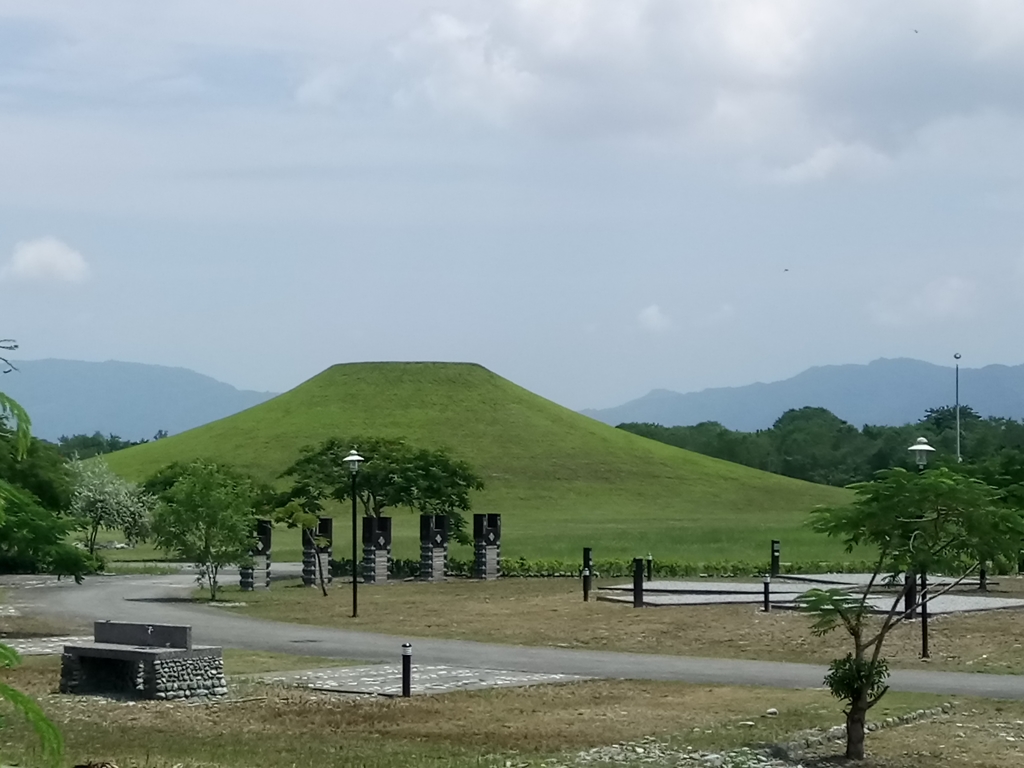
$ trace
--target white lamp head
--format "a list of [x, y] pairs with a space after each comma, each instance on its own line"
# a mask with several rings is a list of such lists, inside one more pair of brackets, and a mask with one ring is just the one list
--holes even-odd
[[914, 444], [907, 449], [914, 455], [917, 465], [921, 468], [925, 467], [928, 461], [929, 454], [935, 452], [935, 448], [932, 448], [925, 437], [918, 437]]
[[353, 449], [349, 453], [342, 461], [348, 468], [351, 474], [355, 475], [359, 471], [361, 463], [366, 459], [359, 455], [357, 451]]

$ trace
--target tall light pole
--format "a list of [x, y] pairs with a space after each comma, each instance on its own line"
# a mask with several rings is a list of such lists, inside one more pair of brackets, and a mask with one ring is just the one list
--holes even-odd
[[352, 522], [352, 617], [356, 619], [358, 615], [357, 572], [358, 557], [357, 542], [358, 531], [357, 526], [357, 478], [361, 464], [364, 460], [354, 448], [342, 461], [349, 469], [351, 478]]
[[[922, 647], [921, 656], [925, 659], [929, 658], [928, 623], [927, 591], [928, 585], [926, 572], [922, 571], [920, 575], [920, 591], [921, 629]], [[927, 465], [929, 454], [935, 452], [934, 448], [928, 444], [927, 438], [919, 437], [908, 449], [914, 456], [919, 471], [924, 471]], [[916, 575], [911, 571], [907, 573], [906, 584], [905, 610], [912, 613], [914, 606], [917, 602], [916, 587]], [[906, 607], [909, 601], [910, 607]]]
[[955, 364], [955, 404], [956, 426], [956, 455], [958, 464], [962, 462], [961, 449], [960, 405], [959, 400], [959, 361], [962, 355], [958, 352], [954, 354]]

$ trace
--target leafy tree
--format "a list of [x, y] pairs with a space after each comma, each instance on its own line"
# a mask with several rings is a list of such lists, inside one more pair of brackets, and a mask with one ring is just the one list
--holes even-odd
[[471, 491], [483, 489], [483, 482], [468, 463], [455, 458], [445, 449], [414, 448], [401, 439], [368, 437], [349, 440], [331, 438], [317, 446], [304, 448], [301, 457], [283, 474], [294, 479], [291, 498], [303, 500], [307, 510], [320, 510], [325, 497], [343, 502], [351, 498], [351, 476], [343, 461], [354, 445], [366, 460], [359, 472], [356, 494], [366, 516], [380, 517], [386, 509], [405, 506], [425, 514], [449, 514], [455, 541], [468, 543], [464, 513], [471, 509]]
[[[72, 576], [79, 582], [85, 573], [95, 569], [95, 564], [65, 540], [74, 526], [71, 521], [57, 513], [56, 508], [66, 479], [62, 460], [54, 466], [42, 443], [31, 437], [31, 421], [23, 409], [12, 399], [0, 392], [0, 512], [0, 572], [47, 572]], [[38, 493], [48, 497], [52, 503], [45, 504]]]
[[80, 520], [85, 527], [87, 535], [87, 547], [90, 555], [94, 554], [98, 532], [101, 528], [120, 529], [129, 543], [135, 543], [145, 538], [150, 516], [155, 500], [136, 486], [121, 479], [100, 458], [86, 462], [76, 459], [71, 462], [71, 472], [74, 479], [74, 486], [69, 513]]
[[[63, 759], [63, 740], [61, 734], [34, 700], [5, 682], [0, 681], [0, 698], [4, 699], [26, 718], [41, 740], [43, 762], [49, 766], [59, 766]], [[0, 423], [10, 419], [14, 421], [15, 447], [20, 455], [26, 450], [30, 439], [30, 420], [24, 410], [12, 399], [0, 392]], [[15, 496], [13, 487], [0, 481], [0, 529], [5, 525], [9, 503]], [[0, 667], [8, 669], [20, 663], [20, 658], [16, 651], [5, 644], [0, 644]], [[11, 340], [2, 340], [0, 344], [0, 349], [8, 350], [17, 349]], [[10, 369], [8, 361], [0, 356], [0, 361]], [[0, 532], [0, 541], [6, 541], [6, 535]]]
[[[822, 408], [803, 408], [786, 411], [770, 429], [750, 433], [730, 430], [715, 422], [706, 422], [692, 426], [665, 427], [660, 425], [631, 423], [618, 425], [620, 429], [686, 449], [760, 469], [814, 482], [841, 486], [870, 480], [877, 471], [894, 467], [913, 468], [913, 461], [906, 448], [918, 437], [925, 436], [937, 450], [936, 464], [954, 467], [956, 446], [955, 409], [951, 405], [928, 409], [921, 421], [900, 426], [864, 426], [859, 430]], [[1024, 451], [1024, 421], [997, 417], [981, 418], [969, 405], [961, 405], [961, 447], [965, 464], [986, 462], [1005, 451]]]
[[45, 508], [55, 512], [64, 511], [70, 502], [71, 492], [71, 479], [66, 462], [53, 445], [30, 436], [22, 447], [18, 433], [0, 424], [0, 478], [31, 492]]
[[812, 514], [812, 529], [843, 541], [848, 552], [859, 546], [877, 550], [876, 566], [866, 590], [859, 596], [840, 589], [812, 589], [798, 599], [815, 620], [811, 631], [820, 636], [842, 627], [852, 642], [852, 652], [832, 662], [825, 683], [836, 698], [846, 702], [847, 739], [846, 756], [851, 759], [863, 759], [866, 714], [886, 692], [887, 666], [881, 652], [888, 634], [911, 614], [900, 609], [903, 593], [896, 592], [879, 622], [870, 620], [873, 599], [888, 580], [891, 584], [902, 572], [955, 574], [956, 578], [947, 586], [929, 590], [927, 598], [919, 597], [914, 610], [953, 588], [980, 566], [980, 553], [1011, 558], [1018, 550], [1024, 531], [1022, 512], [1002, 502], [999, 490], [945, 467], [916, 474], [902, 469], [881, 470], [873, 481], [855, 485], [856, 500], [848, 507], [816, 509]]
[[98, 563], [81, 550], [68, 543], [67, 538], [74, 529], [74, 521], [44, 508], [29, 491], [0, 480], [0, 493], [4, 498], [3, 512], [0, 516], [0, 573], [50, 573], [73, 576], [79, 582], [86, 573], [96, 570]]
[[216, 600], [218, 588], [218, 574], [225, 565], [244, 563], [248, 558], [251, 546], [254, 542], [256, 493], [252, 483], [232, 470], [210, 462], [199, 460], [188, 464], [164, 493], [153, 515], [152, 527], [155, 540], [159, 547], [199, 566], [199, 582], [205, 581], [210, 591], [211, 600]]

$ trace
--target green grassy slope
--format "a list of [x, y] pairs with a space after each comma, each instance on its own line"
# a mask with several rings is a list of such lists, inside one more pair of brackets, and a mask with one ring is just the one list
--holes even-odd
[[[447, 447], [476, 466], [488, 487], [475, 498], [475, 511], [503, 513], [503, 555], [510, 556], [578, 558], [581, 546], [593, 546], [597, 557], [629, 557], [648, 552], [665, 559], [765, 559], [771, 537], [784, 540], [784, 559], [799, 560], [838, 556], [838, 549], [802, 527], [808, 511], [816, 504], [841, 502], [846, 491], [800, 482], [692, 453], [614, 429], [539, 397], [477, 365], [432, 363], [368, 363], [335, 366], [279, 397], [238, 414], [179, 435], [109, 455], [109, 466], [130, 479], [139, 480], [168, 462], [203, 457], [226, 461], [261, 478], [272, 480], [296, 458], [300, 447], [333, 436], [367, 435], [402, 436], [417, 444]], [[417, 556], [418, 520], [407, 510], [395, 510], [396, 556]]]

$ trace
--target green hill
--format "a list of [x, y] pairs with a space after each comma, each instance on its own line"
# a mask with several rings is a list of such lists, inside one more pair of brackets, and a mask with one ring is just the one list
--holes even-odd
[[[475, 497], [475, 510], [503, 514], [503, 555], [578, 559], [582, 546], [593, 546], [597, 557], [629, 557], [649, 552], [667, 560], [766, 559], [771, 537], [784, 540], [784, 559], [800, 560], [838, 556], [838, 548], [802, 527], [812, 506], [843, 501], [846, 491], [801, 482], [696, 454], [618, 430], [546, 400], [474, 364], [414, 363], [365, 363], [334, 366], [285, 394], [237, 414], [178, 435], [109, 455], [109, 466], [129, 479], [140, 480], [171, 461], [205, 457], [232, 463], [258, 477], [273, 481], [297, 456], [300, 448], [332, 436], [369, 435], [400, 436], [426, 446], [445, 446], [472, 463], [484, 477], [488, 488]], [[395, 510], [396, 556], [418, 556], [418, 520], [407, 510]]]

